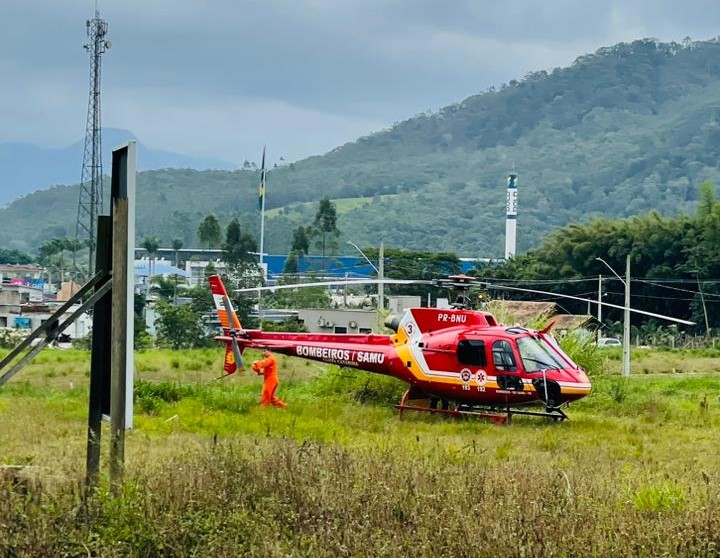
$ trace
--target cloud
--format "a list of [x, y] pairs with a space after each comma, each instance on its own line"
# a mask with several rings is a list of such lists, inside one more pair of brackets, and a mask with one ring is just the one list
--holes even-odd
[[281, 157], [289, 161], [328, 151], [341, 144], [372, 132], [384, 126], [384, 122], [368, 119], [359, 119], [304, 108], [279, 101], [223, 95], [210, 96], [164, 89], [112, 89], [107, 96], [112, 107], [105, 120], [108, 126], [131, 128], [143, 142], [154, 147], [159, 147], [193, 155], [217, 157], [241, 165], [245, 159], [255, 162], [263, 145], [268, 144], [269, 160], [275, 162]]
[[[667, 40], [716, 35], [720, 22], [720, 4], [715, 0], [543, 0], [452, 0], [151, 0], [100, 1], [102, 16], [108, 20], [112, 48], [103, 58], [103, 104], [106, 124], [132, 129], [141, 139], [169, 149], [175, 146], [219, 151], [204, 154], [222, 157], [246, 150], [255, 137], [283, 146], [288, 155], [324, 151], [343, 141], [429, 109], [437, 109], [485, 89], [533, 71], [568, 64], [578, 56], [617, 42], [652, 36]], [[88, 91], [88, 58], [81, 45], [85, 42], [85, 18], [92, 16], [92, 0], [4, 0], [0, 31], [0, 73], [4, 87], [0, 91], [0, 140], [22, 139], [52, 144], [79, 139], [83, 133]], [[181, 138], [194, 136], [204, 139], [196, 145]], [[182, 130], [176, 119], [187, 119]]]

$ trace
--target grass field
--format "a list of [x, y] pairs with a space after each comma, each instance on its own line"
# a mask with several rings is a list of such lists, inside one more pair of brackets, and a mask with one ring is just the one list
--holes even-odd
[[720, 353], [634, 351], [630, 379], [618, 377], [619, 353], [607, 352], [609, 374], [595, 375], [593, 394], [569, 408], [570, 421], [557, 424], [520, 416], [507, 426], [410, 414], [399, 420], [392, 406], [406, 386], [394, 380], [280, 356], [281, 396], [289, 405], [287, 411], [257, 407], [261, 380], [248, 373], [214, 381], [222, 367], [220, 349], [175, 352], [154, 350], [138, 354], [135, 429], [127, 434], [127, 482], [122, 498], [110, 498], [103, 489], [90, 499], [83, 498], [88, 354], [80, 351], [46, 351], [0, 391], [0, 462], [26, 465], [42, 485], [25, 494], [6, 485], [0, 488], [0, 556], [629, 556], [717, 556], [720, 546]]

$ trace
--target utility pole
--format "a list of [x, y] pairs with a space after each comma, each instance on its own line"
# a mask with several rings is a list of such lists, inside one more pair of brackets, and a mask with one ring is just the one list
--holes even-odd
[[699, 278], [699, 271], [696, 270], [696, 275], [698, 286], [700, 296], [704, 314], [704, 318], [706, 329], [706, 338], [709, 338], [710, 334], [710, 331], [708, 318], [705, 301], [704, 296]]
[[384, 308], [384, 245], [381, 241], [379, 249], [379, 256], [378, 277], [379, 281], [378, 290], [378, 308], [381, 312]]
[[[626, 257], [626, 279], [624, 280], [606, 261], [598, 257], [594, 258], [601, 262], [624, 284], [625, 288], [624, 320], [623, 337], [623, 377], [629, 377], [630, 373], [630, 254], [628, 253]], [[598, 298], [598, 304], [601, 306], [600, 298]]]
[[602, 276], [600, 273], [598, 284], [598, 320], [599, 324], [597, 334], [598, 343], [602, 336]]
[[630, 377], [630, 280], [630, 254], [628, 253], [626, 257], [626, 269], [625, 292], [624, 326], [623, 347], [623, 377]]
[[379, 311], [383, 310], [384, 306], [384, 246], [382, 242], [380, 243], [379, 250], [379, 257], [378, 266], [376, 266], [354, 242], [348, 240], [347, 243], [354, 247], [368, 263], [377, 274], [378, 278], [378, 301], [377, 305]]

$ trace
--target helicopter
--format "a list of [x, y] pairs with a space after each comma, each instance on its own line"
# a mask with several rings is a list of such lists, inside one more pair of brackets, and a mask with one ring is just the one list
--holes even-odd
[[[593, 387], [585, 371], [565, 353], [551, 333], [552, 322], [542, 330], [534, 330], [516, 325], [501, 325], [492, 313], [471, 308], [470, 288], [477, 285], [487, 288], [523, 291], [587, 301], [579, 297], [481, 282], [468, 275], [453, 275], [441, 280], [403, 280], [383, 279], [384, 283], [409, 284], [422, 283], [448, 287], [455, 296], [449, 308], [410, 308], [401, 316], [389, 316], [385, 323], [393, 334], [334, 334], [270, 332], [242, 328], [220, 276], [212, 275], [208, 279], [223, 333], [214, 338], [226, 346], [224, 370], [228, 375], [243, 367], [242, 354], [246, 348], [266, 349], [283, 354], [394, 377], [408, 383], [409, 387], [396, 407], [401, 413], [406, 410], [457, 415], [474, 415], [500, 423], [508, 421], [514, 415], [534, 415], [556, 420], [565, 420], [567, 405], [588, 395]], [[324, 281], [320, 282], [239, 289], [237, 293], [336, 284]], [[687, 324], [691, 322], [631, 308], [635, 312]], [[350, 280], [349, 284], [373, 284], [379, 280]], [[603, 302], [605, 306], [620, 308], [625, 307]]]

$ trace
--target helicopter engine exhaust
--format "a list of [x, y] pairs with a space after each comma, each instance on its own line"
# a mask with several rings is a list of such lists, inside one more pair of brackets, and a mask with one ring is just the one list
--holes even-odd
[[384, 322], [384, 326], [388, 328], [397, 333], [400, 325], [401, 317], [396, 315], [389, 315]]

